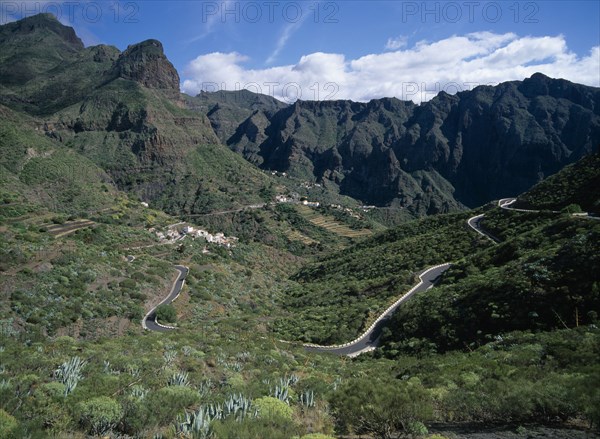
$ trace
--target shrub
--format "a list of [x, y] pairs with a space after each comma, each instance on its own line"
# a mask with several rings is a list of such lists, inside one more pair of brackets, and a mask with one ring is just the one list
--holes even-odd
[[293, 409], [283, 401], [273, 397], [263, 397], [255, 400], [254, 405], [259, 413], [259, 417], [265, 419], [273, 419], [292, 420]]
[[582, 211], [582, 209], [579, 204], [571, 204], [561, 209], [561, 212], [568, 213], [581, 213]]
[[119, 286], [124, 289], [129, 290], [133, 289], [137, 286], [137, 282], [133, 279], [125, 279], [119, 283]]
[[79, 404], [80, 421], [81, 425], [93, 435], [100, 435], [109, 431], [117, 425], [121, 418], [123, 413], [121, 405], [113, 399], [105, 396], [90, 399]]
[[160, 305], [156, 310], [156, 317], [159, 322], [174, 323], [177, 321], [177, 314], [175, 309], [172, 305], [168, 305]]
[[310, 433], [312, 434], [305, 435], [300, 438], [301, 439], [336, 439], [331, 436], [326, 435], [319, 433]]
[[11, 436], [18, 427], [18, 423], [16, 419], [11, 415], [2, 409], [0, 409], [0, 437], [5, 438], [11, 437]]

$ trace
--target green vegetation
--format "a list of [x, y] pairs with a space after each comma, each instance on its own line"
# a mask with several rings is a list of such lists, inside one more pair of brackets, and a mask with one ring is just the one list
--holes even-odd
[[[519, 197], [517, 207], [521, 207], [537, 209], [562, 210], [574, 204], [578, 205], [584, 211], [600, 214], [600, 199], [597, 188], [600, 187], [600, 177], [598, 173], [600, 166], [600, 152], [595, 152], [583, 158], [577, 162], [564, 168], [561, 172], [550, 177], [535, 186], [525, 194]], [[575, 210], [570, 213], [574, 213], [581, 210]]]
[[[600, 429], [600, 331], [597, 326], [600, 309], [600, 222], [571, 215], [579, 209], [590, 211], [598, 199], [597, 156], [590, 156], [518, 198], [546, 211], [528, 214], [487, 206], [477, 211], [432, 216], [412, 222], [407, 209], [365, 209], [337, 192], [365, 191], [342, 173], [320, 185], [310, 183], [312, 170], [296, 168], [303, 180], [258, 170], [224, 145], [248, 117], [259, 133], [269, 116], [288, 108], [252, 93], [179, 96], [176, 74], [155, 40], [136, 45], [122, 53], [108, 46], [84, 48], [72, 31], [47, 16], [37, 16], [21, 29], [15, 24], [0, 26], [0, 94], [6, 106], [0, 108], [0, 438], [82, 437], [88, 436], [224, 439], [328, 439], [349, 435], [375, 438], [425, 437], [435, 424], [470, 423], [474, 425], [574, 425], [589, 431]], [[435, 287], [404, 303], [383, 330], [381, 348], [353, 359], [310, 352], [294, 341], [335, 343], [351, 341], [389, 305], [416, 283], [418, 273], [431, 265], [453, 262]], [[436, 171], [395, 174], [413, 211], [433, 213], [458, 207], [448, 183]], [[371, 147], [397, 128], [412, 105], [383, 99], [359, 117], [383, 119], [390, 132], [356, 128], [356, 140]], [[344, 102], [322, 105], [325, 116], [313, 125], [299, 124], [295, 140], [329, 146], [341, 136], [332, 107]], [[157, 333], [142, 330], [141, 318], [171, 291], [176, 263], [190, 267], [179, 299], [156, 309], [159, 322], [178, 325], [175, 331]], [[240, 238], [228, 247], [199, 238], [178, 236], [184, 218], [187, 225]], [[484, 212], [483, 227], [502, 240], [497, 246], [467, 227], [467, 217]], [[236, 137], [228, 145], [259, 163], [256, 145]], [[271, 203], [280, 193], [323, 203], [321, 207]], [[340, 159], [327, 148], [314, 156], [328, 164]], [[299, 103], [300, 119], [305, 118], [312, 103]], [[401, 157], [385, 156], [386, 165]]]
[[159, 322], [168, 323], [175, 323], [177, 319], [176, 310], [172, 305], [160, 305], [156, 310], [156, 317]]
[[[504, 242], [485, 251], [473, 254], [458, 262], [445, 274], [438, 288], [409, 302], [395, 313], [390, 326], [391, 332], [386, 339], [386, 348], [391, 355], [400, 351], [441, 351], [481, 345], [506, 332], [517, 330], [548, 330], [596, 323], [600, 300], [600, 276], [595, 268], [600, 266], [600, 224], [595, 221], [544, 214], [535, 214], [503, 211], [496, 214], [509, 220], [503, 225], [511, 233], [503, 233], [498, 229], [500, 218], [491, 214], [484, 219], [483, 225], [501, 237], [518, 233]], [[530, 224], [531, 230], [515, 231], [512, 227], [515, 217], [525, 224]], [[534, 216], [530, 223], [522, 218]]]
[[352, 340], [403, 293], [416, 283], [415, 273], [431, 266], [461, 258], [477, 249], [486, 248], [490, 244], [481, 239], [466, 226], [466, 213], [431, 217], [404, 225], [375, 236], [352, 247], [333, 254], [304, 267], [295, 275], [282, 296], [282, 306], [289, 312], [289, 316], [276, 322], [274, 327], [282, 337], [288, 340], [300, 340], [326, 344], [343, 343]]

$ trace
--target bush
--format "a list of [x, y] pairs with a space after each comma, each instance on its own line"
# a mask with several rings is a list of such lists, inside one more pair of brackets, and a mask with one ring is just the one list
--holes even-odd
[[177, 416], [182, 413], [185, 409], [193, 406], [199, 402], [200, 396], [196, 390], [189, 387], [177, 386], [171, 386], [162, 388], [155, 392], [150, 393], [147, 398], [147, 405], [148, 411], [151, 415], [149, 421], [155, 425], [165, 425], [175, 420]]
[[573, 214], [574, 213], [580, 213], [582, 212], [582, 208], [577, 204], [571, 204], [561, 209], [561, 212], [565, 213], [569, 213]]
[[319, 433], [313, 433], [301, 437], [300, 439], [336, 439], [331, 436], [326, 435]]
[[117, 425], [121, 418], [123, 413], [121, 405], [113, 399], [105, 396], [90, 399], [79, 404], [80, 422], [83, 427], [93, 435], [100, 435], [109, 431]]
[[175, 309], [172, 305], [168, 304], [164, 304], [157, 307], [156, 312], [156, 317], [158, 322], [175, 323], [177, 320], [177, 314]]
[[11, 437], [11, 436], [18, 427], [18, 423], [16, 419], [12, 416], [2, 409], [0, 409], [0, 437], [5, 438]]
[[137, 286], [137, 282], [133, 279], [125, 279], [119, 283], [119, 286], [124, 289], [129, 290], [133, 289]]
[[254, 407], [258, 410], [260, 418], [267, 419], [271, 419], [292, 420], [293, 409], [284, 402], [274, 397], [262, 397], [254, 401]]

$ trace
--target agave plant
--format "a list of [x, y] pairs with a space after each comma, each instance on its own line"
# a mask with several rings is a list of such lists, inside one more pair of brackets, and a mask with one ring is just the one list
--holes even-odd
[[175, 373], [169, 378], [168, 382], [168, 386], [181, 386], [185, 387], [189, 386], [189, 376], [187, 372], [181, 372], [183, 371]]
[[251, 357], [251, 356], [250, 352], [245, 351], [237, 354], [236, 357], [239, 361], [245, 362], [249, 360]]
[[245, 418], [251, 415], [252, 401], [248, 398], [241, 394], [233, 394], [224, 402], [223, 409], [223, 417], [233, 416], [238, 422]]
[[176, 433], [184, 436], [185, 437], [190, 437], [196, 439], [207, 439], [210, 435], [211, 431], [210, 426], [212, 419], [208, 413], [202, 408], [201, 408], [194, 412], [187, 412], [182, 416], [180, 416], [176, 425]]
[[170, 350], [166, 350], [163, 355], [163, 359], [165, 364], [165, 368], [171, 366], [174, 362], [177, 356], [177, 352]]
[[127, 371], [132, 377], [137, 378], [138, 378], [140, 374], [140, 368], [134, 365], [128, 365], [127, 370]]
[[218, 404], [210, 404], [204, 407], [207, 414], [211, 419], [222, 420], [224, 417], [224, 413], [222, 405]]
[[148, 392], [149, 391], [142, 386], [140, 385], [136, 385], [131, 388], [130, 395], [135, 398], [139, 400], [143, 400], [146, 396]]
[[2, 381], [0, 381], [0, 390], [6, 390], [10, 388], [11, 386], [11, 379], [2, 379]]
[[283, 386], [277, 385], [271, 392], [272, 396], [286, 403], [287, 404], [289, 404], [289, 387], [287, 386]]
[[65, 396], [71, 393], [76, 387], [78, 383], [83, 377], [80, 373], [87, 362], [76, 356], [62, 364], [55, 370], [54, 375], [55, 379], [65, 385]]
[[295, 374], [291, 374], [290, 376], [285, 378], [287, 380], [288, 386], [292, 386], [296, 384], [301, 379]]
[[120, 371], [111, 367], [111, 365], [110, 361], [104, 359], [103, 366], [104, 373], [111, 375], [120, 375]]
[[306, 390], [300, 394], [299, 397], [299, 401], [302, 406], [308, 408], [314, 407], [315, 406], [315, 402], [314, 393], [312, 390]]
[[202, 381], [198, 387], [198, 393], [199, 393], [201, 397], [207, 396], [210, 393], [213, 386], [212, 380], [208, 379]]

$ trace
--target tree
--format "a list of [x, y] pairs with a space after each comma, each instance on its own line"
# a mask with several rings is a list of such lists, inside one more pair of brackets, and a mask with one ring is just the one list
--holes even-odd
[[168, 304], [164, 304], [157, 307], [156, 312], [156, 318], [158, 322], [175, 323], [177, 320], [177, 314], [175, 309], [172, 305]]

